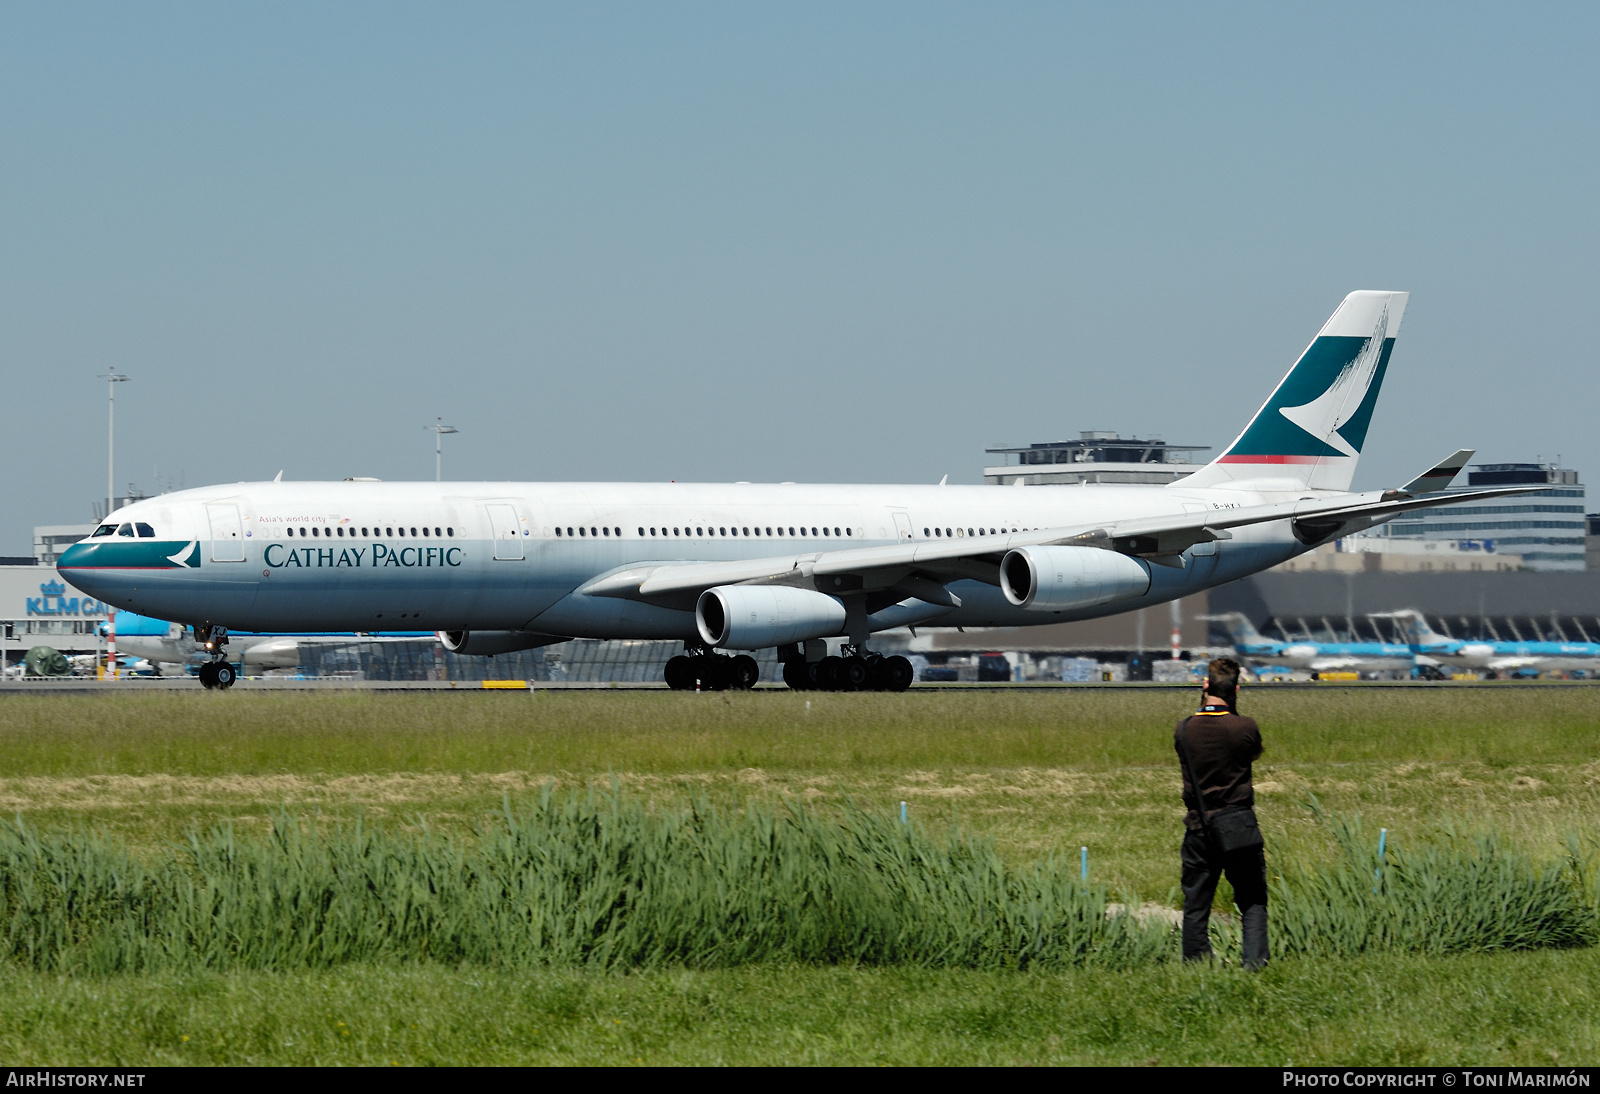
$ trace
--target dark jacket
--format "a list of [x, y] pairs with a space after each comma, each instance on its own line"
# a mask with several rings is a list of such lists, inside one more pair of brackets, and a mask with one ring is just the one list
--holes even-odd
[[1253, 807], [1252, 762], [1264, 752], [1259, 730], [1254, 720], [1231, 713], [1222, 705], [1208, 705], [1179, 724], [1174, 733], [1174, 745], [1183, 775], [1183, 801], [1189, 809], [1184, 822], [1189, 830], [1202, 828], [1198, 802], [1177, 736], [1186, 728], [1189, 762], [1204, 791], [1208, 818], [1224, 808]]

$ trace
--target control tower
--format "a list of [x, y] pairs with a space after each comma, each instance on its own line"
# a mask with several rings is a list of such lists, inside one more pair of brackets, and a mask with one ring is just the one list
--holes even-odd
[[1116, 432], [1084, 431], [1077, 440], [1039, 443], [1018, 447], [989, 447], [985, 453], [1002, 456], [1003, 462], [984, 468], [985, 483], [1012, 486], [1020, 478], [1027, 485], [1074, 485], [1084, 483], [1165, 484], [1186, 476], [1200, 467], [1189, 459], [1188, 453], [1209, 451], [1209, 446], [1168, 444], [1160, 439], [1121, 438]]

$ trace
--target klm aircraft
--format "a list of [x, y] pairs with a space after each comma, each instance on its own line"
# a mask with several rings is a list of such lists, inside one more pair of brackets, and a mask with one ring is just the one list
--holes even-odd
[[[303, 663], [305, 648], [345, 646], [357, 641], [380, 644], [433, 635], [427, 631], [378, 635], [357, 635], [351, 632], [310, 634], [302, 633], [262, 633], [235, 631], [229, 633], [229, 642], [239, 667], [247, 669], [293, 668]], [[118, 652], [147, 660], [154, 665], [202, 666], [212, 660], [211, 652], [203, 642], [196, 640], [190, 627], [119, 610], [114, 617], [114, 631]], [[98, 631], [105, 636], [112, 630], [102, 623]]]
[[[1402, 512], [1529, 490], [1513, 487], [1418, 495], [1448, 478], [1441, 466], [1397, 490], [1349, 492], [1407, 302], [1404, 292], [1358, 291], [1347, 296], [1240, 435], [1210, 464], [1173, 484], [1016, 487], [716, 484], [256, 482], [181, 491], [125, 506], [62, 556], [58, 568], [78, 588], [125, 610], [186, 623], [211, 654], [202, 681], [227, 688], [235, 677], [226, 653], [229, 631], [435, 630], [450, 650], [479, 655], [525, 649], [573, 638], [682, 640], [686, 652], [667, 663], [665, 680], [674, 688], [752, 686], [758, 663], [741, 652], [775, 646], [790, 687], [904, 689], [913, 679], [909, 661], [870, 650], [873, 632], [917, 624], [1012, 627], [1086, 619], [1158, 604], [1271, 567], [1322, 543], [1383, 522]], [[828, 637], [844, 637], [842, 656], [827, 656]]]
[[1403, 610], [1381, 615], [1397, 620], [1405, 631], [1415, 650], [1442, 663], [1460, 668], [1495, 673], [1511, 673], [1521, 669], [1545, 670], [1552, 669], [1593, 671], [1600, 668], [1600, 643], [1591, 642], [1511, 641], [1473, 641], [1452, 639], [1434, 632], [1421, 611]]
[[[1269, 639], [1259, 633], [1249, 619], [1241, 613], [1225, 613], [1207, 618], [1223, 623], [1228, 629], [1237, 655], [1243, 660], [1256, 665], [1278, 665], [1301, 669], [1315, 673], [1345, 670], [1355, 671], [1410, 670], [1419, 660], [1417, 651], [1407, 644], [1380, 642], [1344, 642], [1278, 641]], [[1431, 663], [1424, 656], [1422, 663]]]

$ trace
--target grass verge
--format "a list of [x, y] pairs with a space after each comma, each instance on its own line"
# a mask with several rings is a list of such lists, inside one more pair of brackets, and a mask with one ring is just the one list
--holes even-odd
[[627, 975], [545, 970], [521, 973], [424, 967], [347, 967], [323, 973], [175, 973], [83, 980], [0, 967], [0, 1056], [14, 1066], [65, 1064], [141, 1066], [196, 1064], [652, 1064], [917, 1064], [1591, 1065], [1600, 1057], [1600, 951], [1279, 962], [1258, 976], [1220, 967], [1026, 973], [758, 966], [716, 971], [667, 971]]

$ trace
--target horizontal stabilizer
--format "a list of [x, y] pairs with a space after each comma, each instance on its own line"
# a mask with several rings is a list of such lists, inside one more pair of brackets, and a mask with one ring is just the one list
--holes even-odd
[[1448, 488], [1475, 453], [1475, 450], [1458, 450], [1400, 488], [1400, 492], [1410, 494], [1431, 493]]

